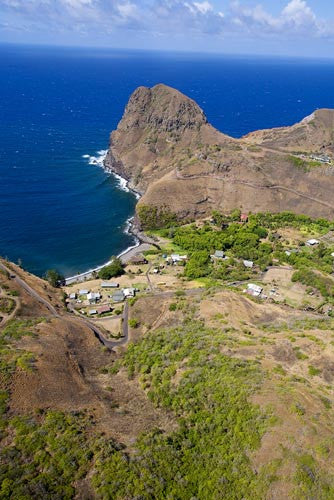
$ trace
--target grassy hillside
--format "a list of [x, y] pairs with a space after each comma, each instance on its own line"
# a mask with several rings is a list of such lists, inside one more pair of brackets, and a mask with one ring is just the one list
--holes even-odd
[[[60, 293], [15, 266], [11, 269], [58, 308], [56, 316], [5, 273], [0, 273], [1, 302], [0, 371], [1, 404], [0, 449], [0, 498], [9, 499], [109, 499], [252, 500], [264, 499], [327, 500], [334, 498], [333, 389], [334, 374], [332, 295], [333, 240], [332, 222], [287, 214], [252, 214], [247, 222], [238, 225], [239, 212], [227, 217], [215, 212], [213, 220], [155, 231], [166, 247], [147, 255], [153, 265], [163, 262], [162, 254], [176, 248], [188, 254], [188, 263], [177, 267], [178, 280], [185, 288], [174, 292], [143, 292], [129, 303], [130, 343], [126, 346], [109, 352], [77, 317], [71, 316], [60, 303]], [[243, 293], [247, 284], [255, 282], [264, 287], [266, 295], [259, 298]], [[217, 249], [225, 251], [228, 261], [211, 260], [210, 255]], [[254, 268], [245, 271], [242, 262], [243, 258], [254, 259]], [[200, 289], [185, 286], [204, 279], [206, 286]], [[304, 243], [312, 236], [321, 242], [313, 248]], [[159, 279], [168, 274], [169, 268], [165, 266]], [[135, 279], [132, 270], [128, 279]]]

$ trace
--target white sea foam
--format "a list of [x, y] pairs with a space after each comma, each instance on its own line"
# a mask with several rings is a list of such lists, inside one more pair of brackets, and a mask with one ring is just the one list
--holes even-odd
[[104, 169], [108, 173], [114, 176], [118, 182], [118, 187], [122, 190], [126, 192], [132, 192], [138, 200], [140, 198], [140, 194], [132, 190], [128, 186], [128, 181], [124, 178], [117, 174], [107, 167], [105, 166], [104, 162], [108, 152], [108, 150], [100, 150], [96, 152], [96, 156], [86, 154], [82, 155], [82, 158], [87, 159], [89, 164], [92, 165], [98, 166]]
[[91, 165], [95, 165], [103, 168], [104, 166], [104, 161], [106, 157], [107, 153], [107, 150], [101, 150], [96, 153], [96, 156], [86, 154], [82, 156], [83, 158], [87, 159], [89, 164]]
[[115, 173], [113, 173], [114, 177], [117, 179], [119, 188], [126, 192], [128, 192], [130, 191], [128, 187], [128, 182], [126, 179]]

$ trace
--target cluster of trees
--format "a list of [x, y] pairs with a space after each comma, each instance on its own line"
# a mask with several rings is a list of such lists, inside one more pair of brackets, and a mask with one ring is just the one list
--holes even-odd
[[327, 247], [321, 242], [317, 247], [313, 248], [305, 246], [300, 246], [296, 252], [292, 252], [291, 255], [287, 256], [284, 254], [282, 249], [277, 250], [277, 255], [282, 261], [283, 259], [294, 267], [298, 269], [308, 269], [313, 268], [328, 274], [332, 272], [334, 260], [332, 255], [334, 248], [332, 247]]
[[185, 275], [191, 279], [211, 275], [214, 273], [217, 277], [217, 267], [220, 269], [219, 277], [223, 278], [226, 270], [225, 277], [229, 277], [229, 269], [233, 266], [237, 269], [242, 270], [238, 263], [232, 259], [227, 264], [222, 262], [215, 266], [211, 265], [210, 256], [217, 250], [228, 250], [230, 255], [238, 259], [249, 259], [253, 261], [263, 268], [270, 264], [273, 247], [269, 242], [261, 242], [268, 234], [266, 229], [254, 222], [250, 222], [242, 225], [235, 223], [230, 223], [228, 227], [218, 230], [208, 224], [204, 225], [201, 229], [193, 225], [175, 228], [173, 239], [174, 243], [189, 253], [189, 259], [185, 267]]
[[98, 277], [101, 279], [105, 279], [107, 280], [114, 277], [120, 276], [125, 273], [124, 269], [124, 265], [122, 263], [121, 259], [117, 257], [112, 257], [111, 259], [111, 263], [108, 265], [102, 268], [98, 273]]
[[270, 212], [263, 213], [251, 214], [248, 219], [266, 228], [273, 230], [284, 227], [294, 227], [298, 229], [303, 229], [319, 233], [323, 233], [329, 231], [330, 229], [334, 229], [334, 222], [323, 218], [315, 219], [302, 214], [297, 214], [287, 211], [277, 213], [268, 213]]
[[320, 292], [323, 297], [328, 298], [334, 298], [334, 283], [332, 279], [328, 278], [317, 273], [308, 268], [302, 268], [294, 273], [292, 277], [292, 282], [300, 282], [310, 287], [316, 288]]
[[48, 281], [51, 286], [55, 287], [59, 287], [64, 285], [65, 283], [65, 278], [60, 272], [55, 269], [51, 269], [46, 271], [45, 275], [45, 279]]
[[[208, 223], [198, 229], [195, 224], [177, 227], [165, 231], [165, 236], [171, 237], [174, 243], [188, 253], [189, 259], [185, 267], [184, 275], [191, 279], [208, 276], [217, 279], [248, 279], [249, 271], [245, 270], [241, 263], [242, 259], [251, 260], [262, 269], [272, 264], [272, 259], [276, 258], [280, 262], [287, 262], [300, 271], [312, 268], [327, 273], [331, 273], [333, 269], [333, 254], [334, 248], [326, 247], [322, 242], [315, 248], [308, 247], [303, 243], [288, 256], [285, 252], [286, 248], [279, 238], [275, 238], [275, 230], [284, 227], [292, 227], [307, 232], [325, 233], [334, 227], [333, 223], [325, 219], [313, 219], [307, 216], [284, 212], [276, 214], [266, 213], [250, 214], [247, 223], [242, 224], [235, 222], [240, 220], [240, 210], [236, 210], [227, 216], [216, 211], [212, 214], [215, 227]], [[226, 261], [217, 261], [214, 265], [210, 259], [210, 255], [216, 250], [226, 251], [230, 258]], [[321, 281], [313, 279], [313, 283], [319, 285]], [[324, 285], [319, 290], [324, 293]], [[328, 297], [332, 294], [328, 291]], [[325, 289], [329, 290], [327, 284]]]
[[171, 211], [168, 207], [164, 206], [150, 206], [139, 204], [137, 208], [137, 213], [140, 223], [141, 228], [144, 230], [154, 230], [163, 228], [167, 228], [177, 226], [179, 222], [176, 214]]

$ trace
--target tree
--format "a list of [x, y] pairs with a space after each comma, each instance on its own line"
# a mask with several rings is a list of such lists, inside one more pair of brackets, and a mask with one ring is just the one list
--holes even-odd
[[45, 278], [49, 283], [51, 286], [55, 287], [59, 287], [63, 285], [65, 281], [65, 279], [63, 275], [56, 270], [55, 269], [51, 269], [46, 271]]
[[111, 262], [111, 263], [103, 268], [99, 271], [98, 275], [100, 279], [110, 279], [110, 278], [119, 276], [123, 274], [124, 274], [124, 270], [123, 265], [119, 257], [112, 257]]

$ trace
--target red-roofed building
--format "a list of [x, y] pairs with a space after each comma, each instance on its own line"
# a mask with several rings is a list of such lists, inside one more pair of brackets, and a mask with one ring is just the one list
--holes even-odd
[[110, 306], [106, 305], [102, 306], [97, 309], [98, 314], [102, 314], [110, 312], [111, 310]]
[[244, 213], [243, 212], [240, 216], [240, 221], [243, 222], [248, 222], [248, 214]]

